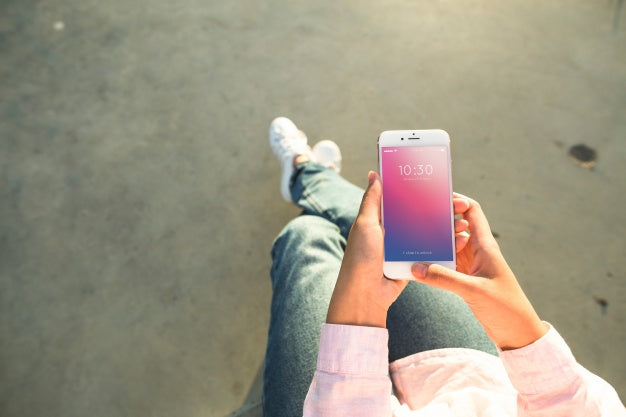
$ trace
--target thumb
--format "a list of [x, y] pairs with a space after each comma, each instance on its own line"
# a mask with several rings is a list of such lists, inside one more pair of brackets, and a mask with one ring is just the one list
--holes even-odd
[[462, 297], [475, 287], [475, 283], [471, 276], [462, 273], [437, 264], [417, 263], [412, 265], [411, 271], [413, 275], [418, 281], [434, 287], [450, 291]]
[[359, 216], [365, 216], [366, 218], [375, 219], [380, 223], [380, 209], [382, 192], [382, 188], [379, 176], [371, 170], [368, 175], [368, 179], [369, 185], [364, 194], [359, 211]]

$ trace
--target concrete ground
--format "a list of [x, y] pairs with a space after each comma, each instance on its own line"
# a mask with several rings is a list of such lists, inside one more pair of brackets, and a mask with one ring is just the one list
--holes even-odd
[[[381, 130], [408, 128], [444, 128], [452, 135], [454, 189], [481, 200], [504, 252], [540, 315], [559, 329], [582, 364], [611, 383], [626, 398], [626, 275], [625, 260], [626, 17], [619, 0], [602, 1], [386, 1], [245, 1], [3, 0], [0, 6], [0, 414], [4, 416], [224, 416], [241, 405], [263, 360], [271, 292], [268, 274], [272, 239], [299, 210], [280, 200], [278, 166], [267, 144], [267, 124], [277, 115], [290, 116], [314, 140], [333, 137], [344, 151], [344, 177], [364, 186], [368, 170], [376, 167], [376, 137]], [[582, 167], [567, 155], [570, 146], [584, 143], [598, 153], [593, 169]]]

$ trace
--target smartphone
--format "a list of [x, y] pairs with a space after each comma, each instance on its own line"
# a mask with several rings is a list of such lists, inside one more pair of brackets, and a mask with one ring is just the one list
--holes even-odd
[[395, 130], [382, 132], [378, 139], [378, 151], [379, 169], [383, 191], [381, 209], [382, 223], [385, 231], [384, 238], [384, 259], [383, 270], [385, 277], [393, 279], [413, 279], [410, 268], [414, 262], [436, 263], [456, 270], [456, 261], [451, 169], [450, 140], [448, 133], [443, 130]]

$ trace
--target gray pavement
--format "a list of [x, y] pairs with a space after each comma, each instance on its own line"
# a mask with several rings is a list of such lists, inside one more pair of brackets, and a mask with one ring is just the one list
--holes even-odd
[[[444, 128], [452, 135], [454, 189], [481, 200], [504, 252], [540, 315], [559, 329], [581, 363], [613, 384], [623, 399], [626, 395], [626, 275], [625, 260], [626, 15], [616, 16], [620, 0], [604, 1], [389, 1], [183, 1], [7, 0], [0, 1], [0, 414], [4, 416], [223, 416], [241, 405], [263, 360], [271, 292], [268, 275], [271, 240], [298, 210], [280, 200], [278, 166], [267, 145], [267, 127], [273, 116], [290, 116], [313, 140], [334, 138], [344, 151], [344, 177], [364, 186], [368, 170], [376, 167], [375, 139], [381, 130], [407, 128]], [[597, 163], [590, 170], [568, 157], [568, 148], [581, 142], [597, 151]]]

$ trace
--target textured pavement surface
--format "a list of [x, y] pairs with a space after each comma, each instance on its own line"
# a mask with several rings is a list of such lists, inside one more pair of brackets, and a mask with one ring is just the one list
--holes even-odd
[[[386, 2], [199, 1], [1, 0], [0, 5], [0, 415], [5, 416], [224, 416], [241, 405], [263, 360], [270, 304], [269, 253], [273, 238], [299, 210], [283, 202], [278, 191], [279, 169], [267, 144], [267, 127], [274, 116], [289, 116], [314, 140], [332, 138], [343, 148], [345, 178], [364, 186], [368, 169], [376, 169], [376, 137], [382, 129], [445, 128], [452, 136], [454, 189], [480, 200], [502, 249], [541, 317], [557, 326], [582, 364], [612, 383], [623, 399], [626, 395], [626, 267], [626, 192], [626, 12], [620, 9], [621, 1], [525, 1], [491, 2], [476, 0], [421, 2], [395, 0]], [[569, 147], [583, 143], [597, 152], [596, 165], [586, 169], [568, 156]]]

